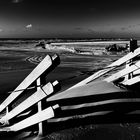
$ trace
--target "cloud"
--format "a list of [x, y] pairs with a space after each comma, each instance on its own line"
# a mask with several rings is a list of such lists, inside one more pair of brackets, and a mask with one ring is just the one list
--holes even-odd
[[32, 24], [30, 24], [25, 27], [27, 28], [32, 28]]
[[24, 0], [12, 0], [12, 3], [19, 3], [23, 1]]
[[4, 29], [0, 29], [0, 32], [4, 31], [2, 30]]

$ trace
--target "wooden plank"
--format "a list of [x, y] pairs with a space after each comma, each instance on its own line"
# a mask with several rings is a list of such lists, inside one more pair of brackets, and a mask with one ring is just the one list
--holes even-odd
[[[41, 123], [38, 123], [39, 131], [38, 130], [38, 135], [41, 135], [39, 136], [43, 135], [43, 131], [44, 133], [43, 128], [43, 122], [39, 122]], [[41, 78], [39, 77], [36, 81], [37, 86], [37, 90], [40, 90], [41, 89], [40, 85], [41, 87]], [[43, 110], [42, 101], [39, 101], [37, 104], [38, 108], [38, 112], [41, 112], [39, 111]], [[42, 80], [45, 78], [41, 77], [44, 78]]]
[[133, 52], [128, 53], [128, 54], [116, 61], [109, 65], [110, 66], [104, 67], [106, 68], [95, 73], [87, 78], [80, 82], [68, 89], [69, 90], [73, 88], [87, 84], [87, 83], [96, 79], [113, 70], [117, 67], [120, 66], [133, 58], [139, 55], [140, 55], [140, 48], [137, 49]]
[[133, 72], [133, 76], [135, 76], [138, 75], [136, 76], [140, 75], [140, 69], [137, 70]]
[[140, 61], [138, 62], [137, 63], [125, 68], [122, 70], [116, 73], [105, 79], [103, 79], [105, 80], [103, 81], [112, 82], [122, 77], [123, 76], [124, 76], [139, 69], [140, 69]]
[[131, 52], [119, 59], [108, 66], [109, 67], [119, 66], [128, 61], [131, 59], [135, 58], [136, 56], [140, 55], [140, 48], [138, 48], [133, 52]]
[[21, 82], [21, 84], [8, 96], [0, 106], [0, 113], [3, 110], [13, 101], [24, 91], [19, 89], [25, 89], [27, 88], [39, 77], [49, 68], [50, 68], [53, 63], [54, 60], [58, 59], [58, 56], [56, 55], [55, 54], [52, 58], [48, 55], [47, 55], [34, 70], [22, 81], [24, 82]]
[[66, 99], [70, 99], [82, 97], [85, 98], [83, 97], [88, 97], [96, 95], [111, 94], [116, 93], [120, 93], [120, 92], [124, 93], [128, 92], [127, 93], [130, 91], [116, 87], [114, 84], [106, 82], [107, 81], [98, 81], [96, 82], [92, 82], [88, 84], [78, 87], [74, 88], [70, 90], [62, 91], [64, 92], [59, 93], [47, 98], [47, 102], [52, 101], [62, 100]]
[[53, 84], [49, 83], [47, 84], [43, 87], [39, 89], [39, 90], [29, 97], [24, 101], [21, 103], [19, 105], [9, 112], [4, 116], [0, 119], [0, 121], [2, 124], [6, 124], [7, 122], [8, 121], [24, 111], [30, 107], [34, 105], [40, 101], [45, 98], [52, 93], [53, 93], [55, 86], [59, 85], [58, 84], [58, 81], [55, 81]]
[[37, 113], [26, 119], [22, 121], [11, 126], [6, 128], [8, 132], [9, 131], [18, 131], [31, 126], [39, 123], [54, 117], [54, 110], [58, 108], [60, 106], [56, 105], [52, 107], [48, 107], [48, 108], [43, 110], [38, 113]]
[[77, 84], [73, 86], [66, 90], [70, 90], [77, 87], [82, 86], [100, 77], [101, 76], [102, 76], [110, 71], [114, 69], [114, 67], [112, 67], [107, 69], [101, 70], [95, 73], [87, 78], [83, 80]]
[[127, 85], [130, 86], [135, 84], [139, 82], [140, 82], [140, 76], [136, 76], [136, 77], [130, 79], [122, 82], [123, 85]]

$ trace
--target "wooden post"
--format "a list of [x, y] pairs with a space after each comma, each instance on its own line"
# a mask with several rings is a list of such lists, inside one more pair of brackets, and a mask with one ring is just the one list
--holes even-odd
[[[38, 125], [39, 129], [38, 135], [43, 135], [43, 123], [41, 121]], [[36, 82], [37, 82], [37, 91], [40, 90], [41, 82], [41, 78], [38, 78]], [[41, 112], [43, 108], [42, 107], [42, 101], [41, 101], [39, 102], [38, 103], [38, 112]]]
[[[130, 42], [130, 52], [134, 52], [138, 47], [137, 42], [137, 40], [131, 39]], [[130, 73], [126, 76], [125, 77], [125, 81], [129, 79], [133, 78], [133, 73], [134, 72]], [[133, 59], [130, 59], [130, 60], [126, 62], [126, 68], [128, 68], [131, 64], [133, 61]], [[135, 59], [136, 59], [136, 58], [135, 57]]]
[[[130, 73], [125, 76], [125, 81], [126, 81], [131, 78], [131, 74]], [[126, 68], [130, 67], [130, 60], [126, 62]]]
[[[7, 105], [6, 109], [6, 113], [7, 115], [9, 111], [9, 107]], [[3, 124], [5, 125], [9, 125], [9, 121], [7, 121]]]
[[9, 111], [9, 109], [7, 105], [6, 110], [6, 115]]
[[134, 39], [130, 39], [130, 52], [134, 52], [138, 47], [137, 42], [138, 41]]

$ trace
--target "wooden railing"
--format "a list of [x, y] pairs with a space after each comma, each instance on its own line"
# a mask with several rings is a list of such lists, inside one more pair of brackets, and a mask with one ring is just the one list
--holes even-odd
[[[60, 62], [59, 56], [55, 55], [51, 57], [52, 56], [47, 55], [33, 71], [27, 76], [13, 92], [6, 98], [0, 106], [0, 112], [3, 112], [1, 111], [6, 110], [6, 114], [1, 118], [0, 119], [1, 124], [5, 126], [6, 125], [11, 125], [9, 121], [17, 116], [29, 108], [34, 105], [37, 105], [38, 107], [38, 112], [32, 116], [28, 118], [23, 121], [19, 122], [10, 128], [11, 131], [16, 131], [26, 127], [30, 126], [34, 124], [39, 123], [39, 134], [41, 134], [43, 133], [42, 122], [43, 120], [47, 120], [49, 118], [54, 117], [54, 115], [53, 110], [59, 107], [58, 106], [58, 105], [52, 108], [53, 107], [49, 107], [48, 109], [43, 110], [42, 105], [42, 100], [52, 93], [54, 93], [55, 89], [58, 85], [59, 84], [58, 81], [54, 81], [53, 83], [44, 83], [45, 76], [55, 68]], [[31, 83], [36, 83], [35, 88], [38, 90], [22, 102], [17, 106], [11, 110], [9, 109], [12, 102], [13, 102], [22, 94], [24, 94], [24, 91], [30, 89], [30, 86], [33, 84]], [[35, 122], [34, 120], [35, 118]]]
[[[43, 122], [54, 117], [55, 117], [55, 110], [60, 107], [60, 108], [70, 110], [73, 108], [75, 109], [80, 108], [87, 106], [98, 106], [106, 104], [115, 103], [137, 101], [137, 102], [140, 100], [133, 100], [124, 98], [122, 99], [112, 99], [112, 94], [110, 99], [104, 100], [98, 96], [103, 96], [110, 94], [110, 93], [117, 94], [120, 92], [127, 92], [127, 90], [117, 88], [111, 83], [122, 77], [125, 79], [121, 81], [120, 84], [130, 86], [139, 82], [140, 82], [140, 78], [136, 75], [140, 74], [140, 61], [135, 59], [135, 62], [131, 61], [140, 55], [140, 48], [138, 48], [133, 52], [131, 52], [126, 55], [103, 69], [95, 73], [67, 90], [51, 96], [49, 97], [50, 94], [54, 93], [56, 88], [59, 84], [57, 80], [52, 83], [44, 83], [44, 80], [47, 74], [53, 70], [60, 62], [59, 58], [56, 54], [52, 57], [48, 55], [43, 59], [40, 63], [21, 83], [4, 101], [0, 106], [0, 112], [6, 109], [6, 114], [0, 118], [0, 121], [3, 126], [2, 131], [18, 131], [26, 128], [33, 125], [38, 124], [39, 130], [39, 135], [42, 135], [44, 130], [43, 127]], [[24, 91], [30, 89], [30, 87], [34, 82], [36, 85], [36, 91], [26, 99], [17, 106], [11, 110], [9, 109], [12, 102], [13, 102], [22, 94], [24, 94]], [[34, 106], [37, 106], [37, 112], [26, 117], [22, 120], [18, 121], [13, 124], [10, 124], [10, 120], [18, 118], [24, 112]], [[115, 69], [123, 65], [128, 65], [124, 69], [110, 76], [99, 82], [93, 82], [94, 80]], [[67, 105], [68, 103], [65, 106], [65, 100], [68, 100], [69, 98], [72, 103], [73, 98], [80, 103], [76, 105], [72, 104], [71, 106]], [[49, 102], [55, 102], [51, 107], [51, 105], [44, 108], [42, 102], [45, 98], [46, 105]], [[99, 101], [93, 100], [93, 96], [98, 97]], [[90, 96], [93, 102], [85, 103], [84, 102], [87, 98], [86, 102], [90, 100]], [[125, 76], [129, 75], [130, 73], [134, 76], [128, 77], [130, 78], [125, 78]], [[61, 101], [57, 103], [58, 100], [63, 100]], [[105, 88], [111, 88], [109, 89], [104, 89]], [[76, 100], [79, 98], [80, 100]], [[111, 111], [113, 110], [108, 110]]]

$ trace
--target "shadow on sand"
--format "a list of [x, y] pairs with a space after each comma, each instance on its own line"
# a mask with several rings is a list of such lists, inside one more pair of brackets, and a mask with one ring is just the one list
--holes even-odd
[[56, 104], [59, 104], [60, 108], [55, 112], [55, 118], [51, 119], [47, 121], [47, 132], [50, 133], [61, 130], [69, 128], [91, 124], [105, 124], [126, 123], [140, 123], [140, 96], [138, 93], [134, 92], [131, 92], [127, 93], [112, 93], [101, 95], [94, 95], [82, 97], [73, 98], [61, 100], [50, 102], [47, 103], [48, 106]]
[[[44, 126], [46, 130], [46, 134], [50, 134], [53, 132], [55, 132], [67, 129], [81, 126], [83, 127], [87, 125], [94, 124], [92, 125], [105, 124], [113, 125], [111, 124], [130, 123], [140, 123], [140, 95], [136, 92], [131, 92], [127, 93], [115, 92], [117, 93], [112, 93], [96, 95], [92, 95], [83, 97], [78, 97], [66, 99], [56, 100], [57, 101], [44, 102], [44, 108], [55, 105], [55, 104], [59, 104], [60, 108], [55, 111], [55, 117], [49, 120], [44, 122]], [[2, 138], [9, 139], [9, 137], [13, 137], [13, 138], [20, 133], [32, 131], [37, 131], [39, 126], [35, 125], [26, 129], [23, 131], [15, 133], [1, 133], [0, 136]]]

